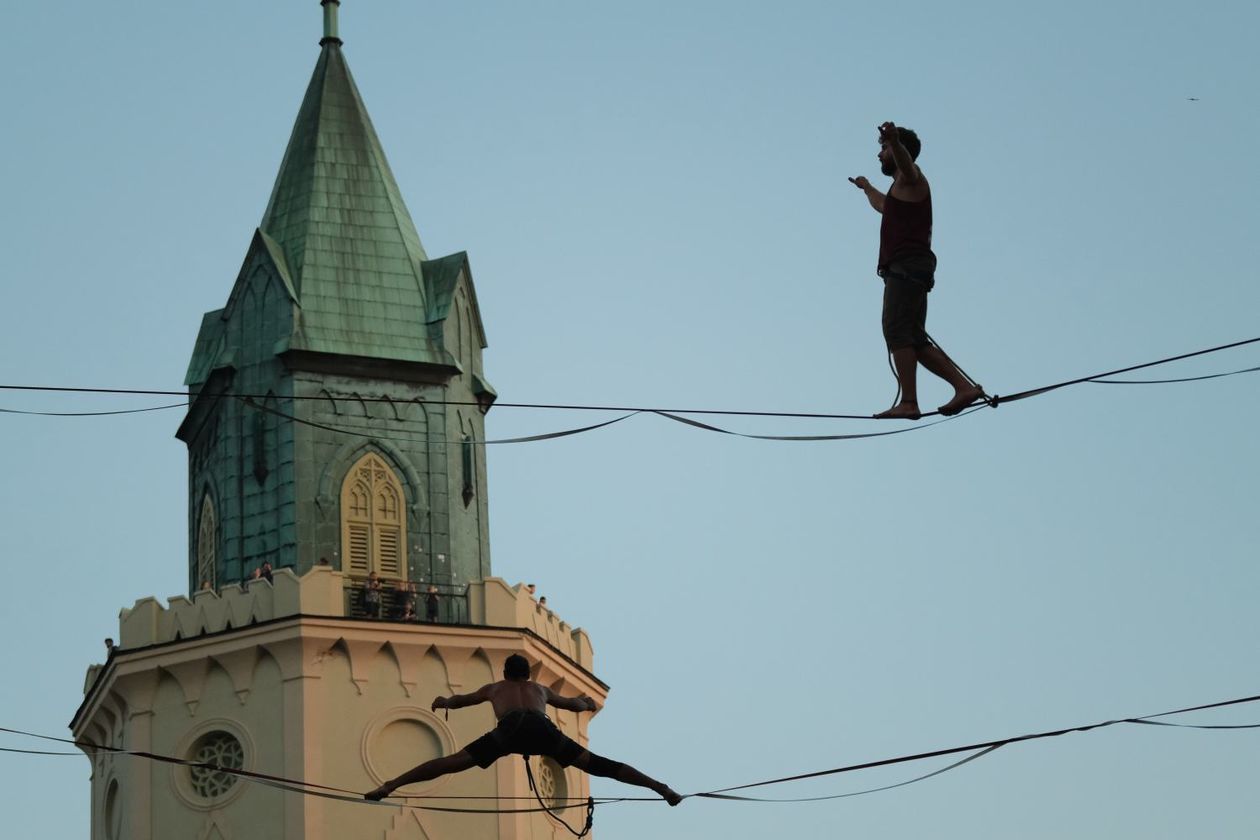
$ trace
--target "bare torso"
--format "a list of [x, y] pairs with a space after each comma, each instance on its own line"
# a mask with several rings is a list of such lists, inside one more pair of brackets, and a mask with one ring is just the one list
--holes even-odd
[[545, 714], [548, 697], [547, 689], [532, 680], [503, 680], [486, 686], [482, 690], [491, 702], [496, 718], [502, 718], [511, 711], [524, 709]]

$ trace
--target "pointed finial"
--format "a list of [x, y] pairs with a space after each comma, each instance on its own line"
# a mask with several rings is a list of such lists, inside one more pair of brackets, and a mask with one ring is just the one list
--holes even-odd
[[331, 43], [339, 46], [343, 44], [338, 33], [338, 9], [340, 5], [340, 0], [320, 0], [323, 8], [324, 36], [320, 41], [321, 46]]

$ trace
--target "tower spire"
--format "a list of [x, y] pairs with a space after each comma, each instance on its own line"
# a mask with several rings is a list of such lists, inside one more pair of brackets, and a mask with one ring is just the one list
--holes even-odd
[[340, 46], [344, 43], [338, 34], [338, 12], [341, 0], [320, 0], [323, 8], [323, 22], [324, 26], [323, 35], [320, 41], [321, 46], [331, 43]]

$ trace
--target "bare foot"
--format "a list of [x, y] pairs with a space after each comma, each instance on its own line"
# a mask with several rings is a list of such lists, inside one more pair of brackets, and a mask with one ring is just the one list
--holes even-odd
[[671, 807], [676, 806], [685, 798], [670, 788], [666, 786], [657, 792], [668, 802]]
[[957, 390], [953, 398], [945, 404], [939, 407], [939, 413], [944, 416], [954, 416], [984, 396], [984, 392], [979, 386], [971, 385], [961, 390]]
[[903, 401], [889, 409], [880, 413], [873, 415], [874, 419], [899, 419], [918, 420], [922, 416], [916, 401]]
[[383, 785], [363, 795], [365, 799], [371, 801], [378, 801], [390, 795], [394, 790], [385, 785]]

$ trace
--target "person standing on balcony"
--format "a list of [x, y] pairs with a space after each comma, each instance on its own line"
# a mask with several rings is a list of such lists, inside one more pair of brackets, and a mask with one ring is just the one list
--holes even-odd
[[432, 584], [428, 586], [425, 599], [426, 603], [426, 621], [430, 623], [435, 623], [438, 621], [439, 609], [439, 595], [436, 585]]
[[400, 620], [413, 622], [416, 618], [416, 609], [418, 597], [415, 583], [411, 581], [405, 581], [399, 580], [397, 584], [399, 603], [397, 608]]
[[365, 611], [371, 618], [381, 618], [382, 596], [382, 585], [376, 572], [371, 571], [363, 589], [363, 603]]

